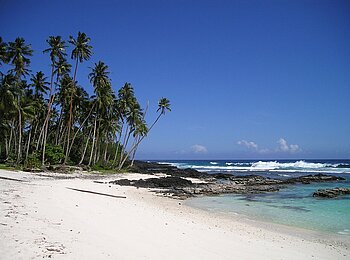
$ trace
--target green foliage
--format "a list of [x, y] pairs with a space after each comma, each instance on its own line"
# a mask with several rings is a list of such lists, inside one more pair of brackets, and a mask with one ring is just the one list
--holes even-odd
[[65, 157], [65, 155], [62, 147], [60, 146], [55, 145], [47, 144], [45, 153], [46, 161], [50, 164], [61, 164]]
[[28, 155], [27, 159], [24, 162], [24, 167], [28, 169], [36, 169], [41, 167], [40, 154], [38, 153], [35, 153]]
[[16, 38], [14, 42], [5, 42], [0, 38], [0, 162], [15, 166], [25, 166], [25, 168], [39, 168], [63, 163], [67, 166], [81, 164], [99, 171], [115, 172], [124, 169], [130, 165], [140, 144], [162, 115], [171, 110], [169, 100], [165, 98], [160, 99], [158, 106], [158, 116], [149, 128], [145, 119], [148, 106], [144, 110], [141, 106], [130, 83], [126, 83], [117, 92], [110, 77], [111, 73], [108, 66], [102, 61], [95, 62], [87, 76], [94, 88], [94, 95], [90, 96], [78, 82], [78, 65], [84, 61], [89, 60], [93, 54], [90, 39], [85, 33], [79, 32], [76, 38], [69, 37], [72, 61], [75, 69], [71, 71], [72, 65], [67, 57], [66, 43], [61, 36], [50, 36], [47, 42], [49, 47], [43, 51], [50, 56], [50, 75], [41, 71], [36, 72], [31, 70], [30, 61], [33, 51], [23, 38]]

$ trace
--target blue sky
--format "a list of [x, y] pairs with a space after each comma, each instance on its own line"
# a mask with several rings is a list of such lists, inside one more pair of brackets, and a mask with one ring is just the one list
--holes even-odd
[[156, 117], [157, 100], [164, 95], [171, 100], [172, 112], [166, 115], [152, 131], [139, 150], [138, 157], [142, 159], [193, 159], [290, 158], [350, 158], [350, 1], [299, 1], [79, 1], [30, 1], [2, 0], [0, 12], [1, 29], [0, 34], [5, 41], [11, 41], [20, 36], [25, 38], [35, 51], [32, 63], [32, 71], [44, 70], [49, 75], [49, 56], [42, 54], [48, 35], [60, 35], [67, 39], [79, 31], [85, 32], [92, 40], [94, 54], [91, 60], [82, 64], [79, 69], [78, 82], [91, 94], [93, 89], [87, 79], [88, 68], [101, 59], [109, 65], [114, 89], [120, 88], [124, 82], [130, 82], [143, 105], [150, 100], [151, 112], [147, 115], [150, 122]]

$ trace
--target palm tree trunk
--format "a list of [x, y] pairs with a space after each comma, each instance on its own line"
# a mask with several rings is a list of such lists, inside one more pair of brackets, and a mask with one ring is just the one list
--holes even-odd
[[97, 154], [98, 154], [100, 149], [99, 140], [99, 131], [97, 131], [96, 139], [95, 144], [96, 148], [95, 150], [93, 163], [96, 164], [97, 158]]
[[[45, 158], [46, 144], [48, 131], [48, 127], [49, 123], [47, 122], [45, 128], [43, 136], [43, 143], [42, 158], [42, 164], [44, 167], [45, 162]], [[48, 121], [49, 121], [49, 115], [48, 117]]]
[[18, 128], [19, 126], [19, 133], [18, 150], [17, 159], [17, 163], [19, 163], [21, 159], [21, 150], [22, 134], [22, 116], [20, 106], [20, 98], [18, 95], [18, 117], [19, 123]]
[[90, 155], [88, 167], [89, 165], [90, 167], [92, 159], [93, 155], [95, 142], [96, 132], [97, 116], [96, 114], [94, 125], [93, 138], [91, 150]]
[[5, 155], [6, 159], [4, 160], [7, 160], [9, 155], [9, 151], [7, 139], [7, 135], [5, 138], [5, 153], [6, 157]]
[[58, 145], [59, 135], [60, 130], [61, 126], [62, 117], [63, 113], [63, 109], [61, 108], [60, 112], [59, 119], [56, 132], [55, 139], [55, 144]]
[[119, 166], [121, 164], [123, 157], [122, 159], [123, 155], [123, 152], [124, 154], [125, 148], [126, 136], [129, 130], [129, 128], [128, 124], [124, 135], [123, 147], [122, 145], [121, 149], [121, 153], [119, 162]]
[[[73, 126], [71, 126], [73, 119], [73, 112], [72, 103], [73, 93], [71, 93], [70, 100], [70, 108], [69, 112], [70, 112], [68, 125], [67, 142], [67, 147], [64, 163], [65, 165], [68, 159], [69, 153], [70, 136], [71, 128]], [[73, 81], [73, 87], [75, 88], [76, 75], [78, 66], [78, 59], [77, 57], [76, 62], [74, 74]]]
[[13, 118], [12, 123], [10, 129], [11, 129], [10, 134], [9, 143], [9, 147], [8, 145], [9, 152], [8, 157], [10, 155], [11, 151], [11, 146], [12, 142], [13, 132], [14, 131], [13, 128], [15, 118], [14, 120]]
[[14, 135], [14, 130], [13, 130], [15, 122], [15, 119], [13, 119], [12, 122], [10, 129], [11, 129], [10, 133], [10, 137], [8, 147], [8, 153], [6, 158], [6, 162], [10, 157], [11, 151], [12, 142], [12, 138]]
[[103, 157], [105, 164], [107, 161], [107, 154], [108, 146], [108, 142], [106, 142], [105, 146], [104, 157]]
[[[132, 161], [130, 166], [133, 166], [134, 165], [135, 157], [138, 146], [139, 145], [136, 145], [132, 156]], [[145, 111], [143, 115], [143, 119], [144, 119], [148, 111], [149, 105], [149, 101], [147, 101], [147, 103]], [[138, 134], [135, 140], [137, 144], [138, 140], [142, 137], [139, 135]], [[132, 148], [134, 145], [133, 143]]]
[[50, 93], [49, 97], [47, 115], [45, 121], [46, 124], [43, 125], [44, 132], [43, 137], [43, 142], [42, 159], [42, 165], [44, 165], [45, 161], [45, 154], [47, 138], [48, 127], [50, 119], [51, 105], [53, 101], [53, 87], [54, 69], [54, 63], [52, 63], [52, 67], [50, 85]]
[[33, 134], [32, 135], [32, 142], [35, 142], [36, 138], [37, 130], [39, 124], [37, 123], [33, 123], [33, 125], [35, 125]]
[[88, 146], [91, 133], [91, 129], [90, 132], [89, 132], [87, 140], [85, 146], [84, 151], [82, 155], [81, 159], [79, 163], [79, 165], [82, 164], [83, 160], [84, 160], [87, 149]]
[[[132, 161], [130, 166], [133, 166], [134, 164], [135, 157], [138, 146], [136, 146], [133, 153], [132, 157]], [[135, 141], [132, 146], [132, 148], [135, 144], [136, 143], [137, 143], [140, 138], [140, 136], [138, 135], [135, 140]]]
[[95, 103], [89, 112], [88, 116], [86, 117], [82, 123], [79, 128], [74, 135], [72, 139], [71, 144], [69, 148], [69, 154], [70, 154], [74, 141], [77, 135], [84, 125], [90, 116], [93, 110]]
[[117, 159], [117, 155], [119, 150], [119, 141], [120, 141], [123, 128], [123, 124], [119, 133], [119, 137], [117, 141], [116, 139], [116, 150], [113, 162], [114, 166], [115, 164]]
[[70, 101], [70, 111], [68, 125], [67, 140], [66, 153], [64, 163], [65, 165], [68, 159], [69, 154], [70, 140], [70, 136], [72, 120], [73, 115], [71, 114], [73, 114], [72, 109], [72, 96], [71, 94]]
[[121, 155], [120, 160], [122, 163], [123, 155], [123, 154], [126, 150], [127, 152], [127, 147], [131, 133], [131, 131], [130, 129], [126, 140], [125, 145], [123, 149], [123, 153]]
[[39, 135], [37, 144], [36, 149], [37, 151], [39, 148], [40, 144], [43, 144], [44, 136], [45, 129], [44, 126], [46, 126], [48, 118], [49, 117], [45, 117], [45, 120], [42, 128]]
[[[142, 136], [138, 142], [133, 146], [125, 157], [121, 164], [119, 165], [118, 169], [121, 170], [121, 169], [125, 163], [127, 159], [133, 151], [141, 142], [147, 135], [143, 135], [145, 136]], [[156, 120], [154, 122], [149, 129], [148, 132], [149, 133], [150, 131], [158, 121], [160, 118], [162, 114], [163, 113], [160, 113]]]
[[28, 141], [26, 149], [26, 155], [25, 159], [27, 160], [29, 152], [30, 142], [31, 144], [32, 129], [32, 125], [29, 132], [29, 134]]

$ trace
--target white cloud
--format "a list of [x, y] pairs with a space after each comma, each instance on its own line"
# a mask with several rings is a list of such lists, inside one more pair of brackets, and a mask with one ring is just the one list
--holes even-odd
[[285, 139], [281, 138], [276, 142], [279, 144], [279, 150], [283, 151], [285, 152], [289, 150], [289, 147]]
[[287, 141], [283, 138], [280, 138], [277, 142], [279, 145], [278, 150], [283, 152], [287, 152], [294, 153], [301, 151], [300, 147], [298, 146], [300, 145], [294, 144], [288, 145]]
[[[287, 141], [283, 138], [281, 138], [277, 141], [278, 145], [278, 148], [274, 151], [281, 152], [292, 153], [296, 153], [302, 151], [299, 145], [295, 144], [291, 144], [289, 145]], [[237, 142], [237, 144], [243, 146], [252, 151], [259, 152], [257, 153], [263, 154], [267, 154], [272, 152], [275, 150], [271, 150], [267, 148], [261, 147], [255, 142], [253, 141], [241, 140]]]
[[208, 151], [206, 147], [202, 145], [196, 144], [192, 146], [191, 147], [191, 151], [195, 153], [207, 153]]
[[258, 145], [255, 142], [251, 141], [241, 140], [237, 142], [237, 144], [247, 147], [247, 148], [256, 150], [258, 149]]
[[270, 153], [270, 150], [266, 148], [262, 148], [264, 149], [260, 149], [258, 152], [262, 154], [265, 154]]

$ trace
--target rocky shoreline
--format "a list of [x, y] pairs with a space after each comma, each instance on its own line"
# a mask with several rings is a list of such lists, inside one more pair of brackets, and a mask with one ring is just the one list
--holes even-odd
[[197, 171], [193, 169], [180, 169], [171, 165], [137, 161], [133, 169], [134, 172], [153, 175], [162, 173], [167, 176], [135, 180], [121, 179], [108, 182], [114, 184], [125, 186], [134, 186], [140, 188], [153, 188], [156, 192], [168, 197], [179, 199], [185, 199], [200, 195], [216, 195], [232, 193], [233, 194], [253, 194], [271, 192], [275, 192], [288, 186], [294, 184], [308, 184], [318, 182], [333, 182], [346, 180], [344, 178], [330, 175], [321, 174], [309, 175], [285, 179], [276, 179], [255, 175], [238, 176], [229, 174], [210, 174]]
[[317, 190], [317, 191], [313, 193], [313, 197], [330, 198], [335, 198], [341, 196], [350, 194], [350, 188], [334, 188], [332, 189], [323, 189]]

